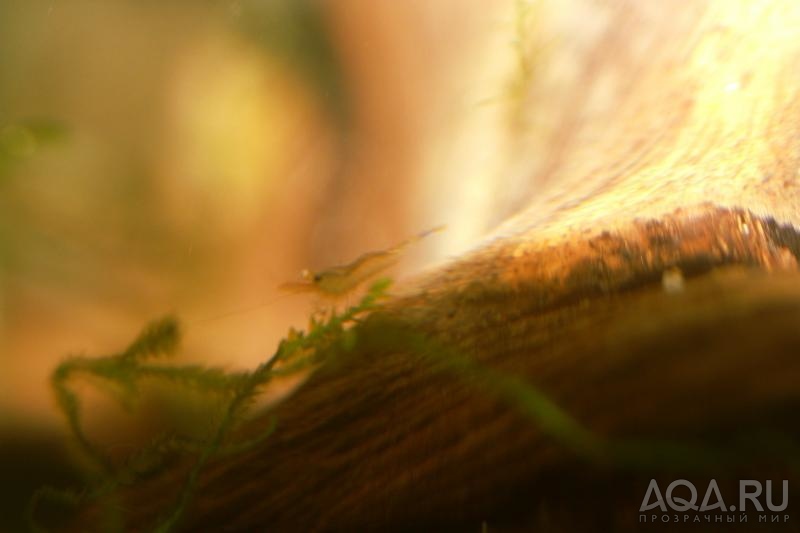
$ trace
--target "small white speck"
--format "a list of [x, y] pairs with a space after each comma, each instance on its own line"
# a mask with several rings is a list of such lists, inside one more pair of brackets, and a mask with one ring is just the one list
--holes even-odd
[[674, 294], [682, 292], [684, 288], [684, 278], [680, 269], [676, 267], [663, 271], [662, 278], [662, 286], [665, 292]]
[[746, 223], [742, 223], [741, 226], [741, 231], [743, 235], [748, 236], [750, 232], [749, 225]]
[[740, 89], [740, 83], [737, 81], [733, 81], [728, 83], [725, 87], [725, 92], [734, 92]]

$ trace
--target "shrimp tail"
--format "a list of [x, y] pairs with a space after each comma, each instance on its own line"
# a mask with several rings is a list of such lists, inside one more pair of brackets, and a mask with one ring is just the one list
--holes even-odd
[[421, 239], [431, 234], [440, 232], [446, 230], [447, 226], [443, 224], [427, 230], [420, 233], [416, 236], [416, 239]]
[[417, 242], [434, 233], [438, 233], [446, 229], [446, 225], [440, 225], [422, 232], [406, 240], [389, 250], [389, 252], [395, 253], [400, 251], [412, 244]]

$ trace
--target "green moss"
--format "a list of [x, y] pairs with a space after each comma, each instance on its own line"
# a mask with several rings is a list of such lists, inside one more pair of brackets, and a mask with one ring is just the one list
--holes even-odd
[[64, 123], [53, 119], [33, 119], [5, 124], [0, 123], [0, 180], [13, 163], [24, 160], [34, 155], [41, 147], [61, 141], [67, 137], [68, 129]]
[[[262, 435], [246, 440], [236, 440], [231, 437], [238, 423], [244, 418], [256, 397], [273, 378], [296, 374], [321, 364], [328, 354], [355, 347], [356, 338], [350, 327], [378, 307], [390, 285], [388, 278], [376, 282], [358, 304], [338, 313], [331, 311], [327, 316], [311, 315], [307, 331], [290, 330], [287, 336], [279, 345], [274, 355], [251, 372], [233, 372], [193, 365], [172, 365], [152, 360], [173, 355], [179, 346], [180, 330], [177, 318], [168, 317], [152, 322], [122, 351], [105, 357], [69, 357], [54, 370], [51, 381], [58, 405], [82, 455], [89, 465], [87, 473], [89, 488], [80, 492], [43, 487], [33, 496], [28, 513], [30, 526], [33, 531], [43, 531], [35, 519], [37, 505], [44, 500], [52, 504], [77, 506], [104, 498], [104, 530], [121, 530], [125, 521], [114, 501], [114, 491], [121, 485], [128, 485], [159, 471], [169, 455], [175, 452], [195, 455], [196, 459], [172, 509], [154, 529], [161, 532], [172, 531], [179, 522], [193, 496], [199, 473], [212, 458], [240, 453], [254, 447], [271, 435], [276, 426], [274, 418]], [[72, 387], [72, 379], [81, 375], [97, 378], [115, 393], [116, 399], [125, 405], [131, 404], [138, 394], [142, 380], [157, 380], [219, 396], [224, 405], [222, 418], [207, 438], [199, 440], [172, 433], [161, 435], [118, 464], [90, 439], [83, 428], [81, 399]]]

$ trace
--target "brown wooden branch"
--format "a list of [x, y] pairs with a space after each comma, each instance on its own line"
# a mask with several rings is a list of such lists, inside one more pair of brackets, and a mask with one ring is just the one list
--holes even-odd
[[[721, 455], [736, 452], [734, 444], [750, 436], [766, 443], [746, 469], [729, 464], [712, 471], [730, 478], [759, 464], [765, 473], [786, 465], [776, 460], [774, 435], [797, 437], [793, 413], [800, 403], [800, 360], [795, 356], [800, 345], [800, 277], [796, 272], [797, 233], [739, 211], [715, 211], [703, 216], [678, 216], [634, 226], [628, 234], [604, 235], [523, 259], [465, 264], [432, 280], [418, 294], [395, 302], [387, 313], [413, 331], [423, 331], [493, 369], [525, 378], [597, 435], [614, 441], [641, 439], [709, 445]], [[633, 525], [649, 476], [664, 474], [664, 468], [633, 469], [596, 463], [578, 457], [516, 408], [458, 373], [443, 371], [413, 351], [396, 349], [398, 340], [362, 342], [360, 351], [321, 370], [276, 411], [280, 430], [256, 451], [212, 466], [188, 516], [188, 530], [229, 527], [233, 530], [362, 530], [477, 529], [484, 520], [500, 531], [505, 526], [585, 530], [589, 525], [616, 530]], [[138, 486], [130, 504], [140, 527], [152, 524], [164, 506], [165, 495], [178, 491], [180, 478]], [[683, 292], [665, 292], [660, 273], [677, 264], [687, 277]], [[375, 316], [361, 336], [386, 334]], [[697, 468], [667, 470], [683, 476], [698, 475]], [[653, 452], [653, 464], [666, 459]]]

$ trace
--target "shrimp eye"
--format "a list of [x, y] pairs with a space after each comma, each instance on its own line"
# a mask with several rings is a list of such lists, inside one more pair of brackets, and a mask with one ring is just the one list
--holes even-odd
[[314, 282], [318, 282], [322, 280], [322, 275], [318, 273], [313, 275], [313, 280]]

